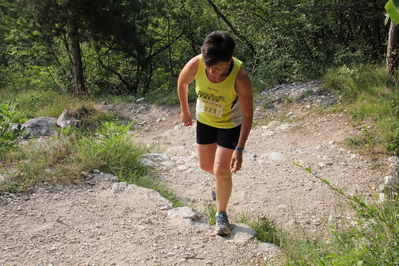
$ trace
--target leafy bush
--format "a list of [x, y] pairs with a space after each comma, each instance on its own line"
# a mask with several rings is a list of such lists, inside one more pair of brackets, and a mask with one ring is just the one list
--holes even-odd
[[28, 139], [28, 136], [23, 136], [26, 130], [21, 127], [21, 123], [27, 121], [27, 119], [22, 119], [17, 117], [17, 113], [16, 109], [17, 105], [17, 102], [9, 102], [7, 103], [1, 103], [0, 106], [0, 153], [3, 153], [7, 151], [16, 149], [19, 142], [24, 139]]

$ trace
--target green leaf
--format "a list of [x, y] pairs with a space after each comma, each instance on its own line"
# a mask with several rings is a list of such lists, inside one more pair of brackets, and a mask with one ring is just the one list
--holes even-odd
[[399, 0], [391, 0], [386, 3], [385, 8], [389, 15], [392, 21], [397, 25], [399, 24]]
[[335, 258], [336, 256], [337, 255], [333, 253], [329, 253], [327, 256], [327, 258]]
[[361, 203], [360, 199], [356, 196], [353, 196], [353, 200], [357, 203]]
[[321, 180], [326, 184], [329, 185], [331, 183], [327, 180], [325, 179]]

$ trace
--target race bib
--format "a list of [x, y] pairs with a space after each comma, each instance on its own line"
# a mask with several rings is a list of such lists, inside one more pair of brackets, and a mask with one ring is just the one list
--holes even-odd
[[199, 98], [198, 110], [200, 113], [204, 113], [215, 116], [220, 117], [222, 117], [223, 107], [223, 105], [215, 102], [210, 101], [205, 99]]

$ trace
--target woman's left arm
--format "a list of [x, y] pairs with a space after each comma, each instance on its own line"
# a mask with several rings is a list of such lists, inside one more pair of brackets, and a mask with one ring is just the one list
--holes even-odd
[[[240, 105], [242, 110], [242, 121], [240, 135], [237, 146], [239, 148], [244, 148], [248, 137], [252, 127], [253, 119], [253, 95], [251, 82], [248, 74], [242, 66], [236, 78], [235, 88], [240, 101]], [[240, 170], [242, 162], [242, 152], [236, 149], [233, 154], [230, 167], [232, 172]]]

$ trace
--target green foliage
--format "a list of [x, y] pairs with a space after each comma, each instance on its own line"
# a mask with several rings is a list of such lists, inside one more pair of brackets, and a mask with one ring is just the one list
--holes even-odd
[[390, 79], [385, 72], [385, 68], [377, 65], [360, 64], [352, 67], [345, 65], [338, 68], [332, 68], [322, 77], [327, 87], [335, 90], [339, 90], [343, 95], [345, 100], [356, 100], [364, 93], [369, 95], [375, 94], [375, 97], [380, 97], [386, 93], [385, 85], [389, 83]]
[[215, 204], [208, 204], [206, 205], [205, 214], [208, 218], [208, 220], [209, 224], [214, 225], [216, 224], [216, 218], [215, 216], [217, 212], [217, 208]]
[[[282, 231], [278, 229], [278, 224], [269, 217], [264, 216], [260, 216], [255, 219], [252, 218], [247, 215], [242, 215], [234, 222], [239, 223], [244, 223], [248, 225], [256, 231], [255, 239], [262, 242], [273, 243], [279, 245], [281, 241], [280, 237], [282, 233]], [[208, 218], [209, 225], [215, 225], [216, 221], [215, 217], [217, 209], [215, 204], [211, 203], [206, 205], [205, 214]]]
[[7, 90], [0, 91], [0, 96], [4, 99], [10, 101], [14, 99], [18, 102], [18, 111], [17, 116], [22, 117], [31, 118], [40, 116], [57, 117], [61, 114], [64, 109], [70, 109], [71, 106], [77, 106], [82, 103], [88, 101], [85, 99], [80, 99], [72, 98], [70, 95], [51, 90], [47, 91], [40, 91], [33, 89], [28, 90], [19, 90], [15, 91]]
[[84, 168], [76, 162], [76, 137], [73, 133], [72, 135], [49, 140], [45, 142], [32, 141], [21, 147], [21, 150], [8, 156], [8, 160], [12, 163], [18, 162], [16, 171], [14, 173], [11, 177], [11, 181], [16, 182], [19, 190], [27, 190], [36, 185], [41, 185], [45, 182], [54, 185], [70, 184], [78, 182], [81, 180], [81, 172]]
[[359, 135], [347, 140], [347, 144], [353, 147], [372, 153], [383, 153], [398, 154], [399, 150], [398, 134], [399, 123], [398, 108], [399, 104], [398, 85], [395, 79], [387, 76], [384, 67], [367, 65], [360, 65], [352, 68], [345, 66], [330, 72], [323, 78], [326, 88], [337, 92], [341, 97], [340, 103], [344, 106], [345, 110], [350, 116], [353, 124], [363, 132]]
[[96, 135], [83, 136], [78, 130], [69, 127], [62, 129], [58, 129], [59, 135], [45, 142], [31, 142], [16, 153], [11, 154], [6, 158], [10, 162], [18, 162], [18, 169], [13, 176], [0, 184], [0, 191], [22, 191], [27, 190], [33, 186], [42, 184], [44, 182], [55, 185], [77, 183], [82, 181], [81, 171], [85, 171], [89, 172], [95, 169], [118, 176], [119, 180], [156, 190], [163, 196], [171, 201], [174, 206], [181, 206], [181, 200], [174, 195], [165, 185], [161, 180], [158, 180], [148, 167], [141, 164], [140, 159], [145, 151], [144, 147], [133, 142], [128, 134], [132, 124], [117, 124], [107, 121], [102, 123]]
[[[199, 48], [206, 34], [216, 29], [226, 30], [235, 37], [237, 44], [235, 55], [242, 60], [253, 77], [255, 88], [261, 90], [263, 85], [317, 78], [330, 68], [365, 62], [381, 62], [384, 57], [384, 43], [387, 38], [387, 31], [382, 23], [385, 0], [365, 1], [360, 4], [356, 1], [331, 2], [327, 1], [266, 1], [261, 3], [255, 0], [241, 1], [212, 0], [228, 22], [221, 20], [209, 4], [193, 0], [165, 1], [156, 0], [142, 1], [100, 0], [95, 2], [74, 0], [64, 1], [47, 0], [43, 1], [5, 0], [0, 3], [1, 20], [0, 27], [0, 88], [10, 90], [33, 89], [44, 91], [51, 90], [72, 94], [76, 85], [69, 26], [71, 22], [79, 25], [80, 46], [88, 95], [128, 94], [141, 97], [157, 91], [164, 95], [173, 90], [180, 70], [189, 59], [199, 53]], [[173, 99], [167, 99], [165, 104], [170, 104]]]
[[[69, 111], [69, 114], [82, 121], [81, 127], [72, 129], [83, 135], [89, 135], [94, 132], [100, 127], [104, 121], [119, 123], [120, 118], [117, 114], [110, 112], [105, 112], [97, 111], [93, 106], [92, 99], [81, 99], [75, 98], [70, 95], [63, 93], [59, 93], [52, 91], [41, 92], [33, 90], [24, 90], [22, 91], [14, 92], [6, 91], [0, 92], [0, 96], [4, 99], [8, 100], [15, 99], [18, 101], [18, 112], [16, 112], [16, 118], [32, 118], [41, 116], [52, 117], [59, 117], [62, 112], [66, 109]], [[112, 97], [110, 96], [105, 99], [110, 103], [116, 103], [132, 101], [131, 97], [124, 96]], [[99, 99], [101, 102], [103, 99]]]
[[390, 0], [386, 3], [385, 8], [387, 12], [388, 12], [389, 16], [396, 25], [398, 25], [399, 23], [399, 11], [398, 13], [399, 6], [399, 2], [395, 0]]
[[134, 184], [143, 187], [147, 188], [152, 189], [159, 192], [161, 196], [162, 196], [170, 201], [174, 207], [179, 207], [184, 206], [181, 199], [175, 196], [171, 190], [169, 189], [164, 181], [157, 179], [149, 173], [146, 175], [139, 174], [135, 171], [133, 172], [127, 169], [118, 172], [119, 181], [123, 182], [127, 182], [129, 184]]
[[375, 132], [371, 130], [366, 127], [362, 128], [362, 133], [356, 136], [351, 138], [347, 138], [345, 141], [347, 145], [353, 148], [361, 149], [362, 150], [366, 152], [367, 151], [373, 153], [373, 151], [382, 141], [377, 133], [376, 135]]
[[[148, 97], [145, 97], [148, 101], [158, 105], [163, 105], [172, 106], [179, 105], [179, 100], [177, 92], [177, 84], [175, 84], [171, 90], [167, 89], [164, 90], [162, 89], [155, 90], [149, 93]], [[195, 88], [190, 83], [188, 94], [188, 101], [190, 102], [194, 102], [197, 98], [197, 96], [195, 92]]]
[[[390, 201], [383, 203], [367, 203], [360, 198], [354, 195], [349, 195], [342, 190], [332, 186], [329, 181], [321, 178], [314, 174], [310, 168], [296, 164], [308, 172], [315, 178], [324, 183], [339, 195], [342, 196], [357, 214], [357, 224], [352, 224], [348, 222], [337, 224], [332, 226], [331, 234], [323, 239], [319, 239], [316, 241], [302, 240], [293, 249], [286, 253], [287, 259], [289, 265], [376, 265], [396, 265], [399, 261], [398, 239], [399, 233], [399, 201], [397, 197]], [[297, 251], [301, 249], [301, 253]]]
[[[383, 48], [377, 44], [387, 38], [380, 39], [381, 34], [385, 31], [384, 26], [380, 24], [383, 19], [383, 13], [374, 17], [362, 25], [361, 20], [366, 16], [379, 13], [385, 3], [381, 1], [374, 4], [364, 2], [360, 5], [355, 1], [336, 2], [320, 1], [269, 1], [261, 4], [257, 1], [244, 1], [236, 4], [241, 7], [234, 10], [241, 10], [236, 20], [241, 19], [240, 25], [253, 24], [245, 27], [247, 35], [252, 39], [257, 49], [256, 59], [259, 65], [253, 73], [255, 77], [269, 84], [282, 83], [315, 78], [321, 75], [331, 68], [365, 62], [380, 62], [383, 58]], [[361, 33], [362, 29], [366, 30], [369, 34], [367, 37]], [[369, 24], [374, 22], [381, 25], [375, 27]], [[337, 10], [347, 10], [346, 15]], [[345, 16], [349, 20], [345, 22], [341, 21]], [[347, 36], [358, 36], [353, 39]], [[378, 47], [379, 52], [374, 48]]]
[[19, 118], [17, 116], [17, 112], [16, 110], [17, 106], [17, 102], [10, 102], [6, 103], [0, 103], [0, 153], [3, 153], [14, 150], [18, 147], [18, 143], [22, 140], [29, 138], [29, 136], [24, 136], [26, 130], [21, 127], [21, 123], [27, 121], [27, 119]]
[[6, 180], [2, 179], [4, 180], [0, 181], [0, 195], [6, 192], [11, 193], [15, 193], [19, 191], [19, 187], [20, 187], [18, 183], [13, 181]]
[[134, 144], [131, 139], [132, 136], [127, 135], [133, 123], [126, 125], [117, 125], [114, 123], [104, 122], [98, 133], [98, 137], [94, 138], [88, 138], [84, 137], [77, 141], [77, 156], [82, 167], [90, 171], [94, 169], [99, 169], [104, 172], [118, 176], [119, 180], [129, 183], [156, 190], [163, 196], [171, 201], [174, 206], [181, 206], [181, 200], [174, 195], [165, 185], [161, 180], [157, 180], [154, 176], [150, 174], [149, 168], [141, 164], [140, 159], [146, 149], [139, 145]]
[[85, 166], [85, 168], [91, 170], [98, 169], [104, 172], [115, 174], [121, 171], [128, 170], [140, 174], [145, 174], [145, 168], [141, 166], [138, 159], [143, 154], [143, 149], [139, 147], [135, 147], [127, 135], [127, 133], [130, 129], [131, 124], [127, 125], [118, 125], [108, 122], [104, 122], [98, 132], [97, 137], [86, 137], [84, 136], [77, 141], [77, 156], [81, 164]]
[[179, 104], [179, 100], [176, 88], [176, 85], [175, 88], [170, 90], [164, 90], [160, 89], [150, 92], [146, 98], [148, 101], [157, 105], [161, 105], [174, 106]]
[[278, 225], [277, 224], [274, 220], [269, 217], [265, 216], [260, 216], [255, 219], [249, 217], [245, 215], [242, 215], [237, 221], [237, 222], [246, 224], [256, 231], [255, 239], [261, 241], [261, 242], [272, 243], [278, 245], [282, 244], [281, 243], [281, 239], [280, 239], [282, 232], [278, 229]]

